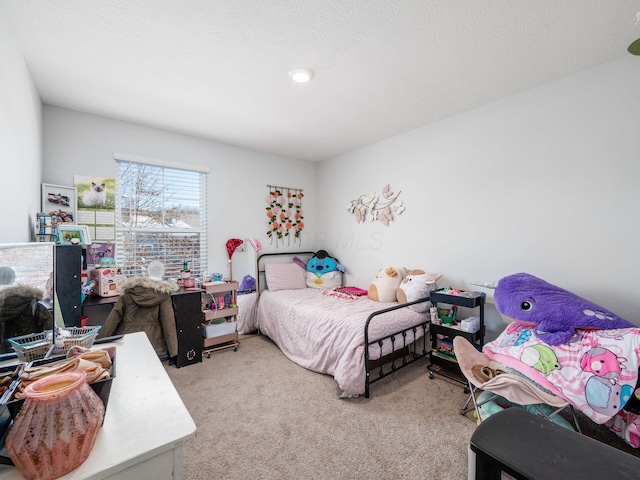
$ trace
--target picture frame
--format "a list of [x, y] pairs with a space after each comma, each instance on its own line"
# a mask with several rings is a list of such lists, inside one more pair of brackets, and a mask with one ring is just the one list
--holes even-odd
[[106, 258], [115, 260], [115, 246], [114, 242], [110, 241], [99, 241], [92, 238], [92, 242], [89, 248], [87, 248], [86, 255], [86, 259], [87, 265], [99, 265], [102, 259]]
[[77, 222], [77, 188], [74, 187], [42, 183], [41, 202], [41, 212], [51, 215], [55, 213], [58, 217], [58, 225], [68, 224], [75, 225]]
[[74, 245], [87, 246], [92, 244], [89, 227], [85, 225], [63, 225], [58, 226], [58, 245]]

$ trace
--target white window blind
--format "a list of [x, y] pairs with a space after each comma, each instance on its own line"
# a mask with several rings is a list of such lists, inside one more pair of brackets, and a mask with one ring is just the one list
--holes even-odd
[[165, 265], [165, 279], [177, 279], [186, 261], [193, 277], [201, 277], [207, 266], [207, 217], [206, 172], [165, 166], [160, 161], [155, 166], [146, 159], [141, 162], [115, 157], [118, 164], [116, 183], [116, 262], [129, 276], [146, 276], [149, 262], [157, 260]]

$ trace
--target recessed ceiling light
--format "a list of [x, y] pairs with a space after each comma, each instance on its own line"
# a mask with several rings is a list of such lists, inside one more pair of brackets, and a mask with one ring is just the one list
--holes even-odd
[[306, 83], [310, 81], [314, 76], [314, 72], [307, 68], [296, 68], [289, 71], [289, 74], [293, 80], [298, 83]]

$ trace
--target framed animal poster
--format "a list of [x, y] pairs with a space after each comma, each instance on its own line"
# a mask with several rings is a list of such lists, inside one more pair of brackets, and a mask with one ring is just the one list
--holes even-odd
[[78, 196], [78, 208], [83, 209], [102, 210], [113, 209], [115, 205], [114, 199], [115, 197], [115, 179], [108, 179], [95, 177], [79, 176], [76, 175], [74, 181]]
[[56, 215], [60, 225], [67, 224], [77, 224], [77, 189], [74, 187], [57, 185], [42, 183], [41, 200], [41, 207], [43, 212], [49, 215]]
[[91, 236], [94, 241], [105, 242], [111, 242], [115, 241], [115, 178], [110, 178], [75, 175], [74, 180], [75, 187], [77, 188], [78, 202], [77, 223], [89, 226]]

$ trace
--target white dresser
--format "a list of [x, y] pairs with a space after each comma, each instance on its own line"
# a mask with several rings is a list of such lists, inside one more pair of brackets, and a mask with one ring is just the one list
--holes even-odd
[[[64, 479], [157, 480], [183, 478], [183, 445], [195, 436], [196, 427], [144, 332], [126, 334], [123, 339], [111, 344], [97, 345], [93, 348], [110, 345], [116, 345], [116, 376], [113, 381], [108, 402], [104, 423], [97, 437], [93, 450], [85, 462], [71, 473], [60, 478]], [[0, 466], [0, 479], [22, 479], [20, 472], [14, 467]]]

